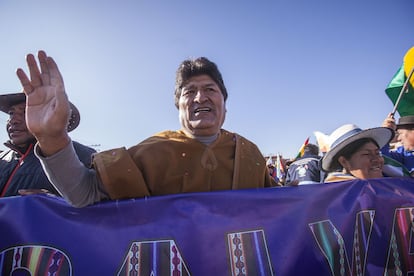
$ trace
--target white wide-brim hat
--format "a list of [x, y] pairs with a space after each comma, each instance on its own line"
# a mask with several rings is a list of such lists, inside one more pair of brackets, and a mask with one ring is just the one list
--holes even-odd
[[353, 124], [346, 124], [336, 129], [330, 136], [330, 148], [327, 153], [323, 156], [322, 161], [322, 169], [325, 171], [332, 171], [338, 169], [338, 165], [337, 160], [339, 156], [338, 155], [342, 150], [355, 141], [365, 138], [371, 138], [378, 144], [379, 148], [381, 148], [390, 142], [395, 135], [394, 130], [386, 127], [379, 127], [363, 130], [357, 126]]

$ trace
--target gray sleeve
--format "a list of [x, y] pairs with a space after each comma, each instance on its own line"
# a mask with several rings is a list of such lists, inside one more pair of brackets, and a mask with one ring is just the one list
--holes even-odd
[[76, 207], [83, 207], [97, 202], [109, 198], [103, 187], [103, 186], [97, 175], [95, 170], [87, 168], [79, 159], [73, 147], [73, 143], [69, 143], [66, 147], [54, 155], [47, 157], [43, 157], [40, 152], [40, 149], [36, 143], [35, 150], [35, 154], [38, 158], [49, 180], [52, 184], [70, 204]]

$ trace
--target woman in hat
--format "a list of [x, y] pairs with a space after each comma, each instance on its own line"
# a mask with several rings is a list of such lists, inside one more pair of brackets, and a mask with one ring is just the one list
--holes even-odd
[[383, 177], [384, 158], [382, 156], [380, 149], [391, 141], [394, 136], [394, 131], [386, 127], [379, 127], [363, 130], [352, 124], [346, 124], [335, 130], [330, 136], [330, 148], [322, 159], [322, 169], [328, 173], [327, 177], [324, 182], [332, 182], [356, 179], [364, 179], [379, 178]]

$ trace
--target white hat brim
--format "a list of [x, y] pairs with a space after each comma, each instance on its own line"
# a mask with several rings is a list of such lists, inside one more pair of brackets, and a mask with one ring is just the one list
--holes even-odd
[[370, 138], [374, 140], [378, 145], [380, 149], [384, 146], [389, 143], [394, 136], [394, 132], [392, 129], [385, 127], [379, 127], [375, 128], [367, 129], [359, 132], [346, 138], [332, 148], [323, 156], [322, 161], [322, 169], [329, 172], [337, 168], [332, 168], [332, 163], [337, 158], [337, 154], [341, 151], [347, 146], [353, 142], [363, 138]]

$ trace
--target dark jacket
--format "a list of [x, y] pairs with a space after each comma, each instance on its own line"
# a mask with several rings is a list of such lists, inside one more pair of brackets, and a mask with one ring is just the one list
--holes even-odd
[[[321, 176], [320, 161], [321, 157], [316, 155], [309, 155], [305, 154], [304, 156], [290, 164], [288, 170], [286, 178], [286, 186], [291, 186], [290, 182], [294, 185], [298, 185], [316, 183], [321, 183]], [[299, 182], [295, 183], [294, 181]]]
[[[35, 141], [25, 148], [19, 148], [9, 142], [3, 144], [10, 149], [0, 153], [0, 197], [11, 196], [18, 195], [18, 190], [23, 189], [45, 189], [54, 194], [59, 195], [58, 191], [52, 185], [45, 174], [41, 165], [34, 153], [34, 149]], [[90, 167], [91, 164], [92, 154], [96, 152], [94, 149], [83, 145], [77, 142], [73, 141], [73, 144], [76, 151], [81, 162]], [[66, 164], [62, 164], [63, 167]]]

